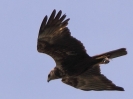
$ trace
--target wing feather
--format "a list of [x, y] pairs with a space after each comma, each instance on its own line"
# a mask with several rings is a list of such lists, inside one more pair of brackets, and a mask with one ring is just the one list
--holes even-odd
[[[47, 25], [49, 25], [53, 22], [56, 12], [56, 10], [53, 10], [53, 11], [47, 23]], [[60, 14], [60, 11], [59, 12]]]

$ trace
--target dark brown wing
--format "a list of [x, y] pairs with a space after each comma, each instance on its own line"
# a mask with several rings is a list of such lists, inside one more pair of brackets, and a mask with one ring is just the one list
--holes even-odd
[[94, 90], [98, 91], [107, 90], [114, 90], [123, 91], [125, 90], [121, 87], [117, 86], [116, 85], [111, 82], [113, 81], [108, 80], [105, 76], [100, 73], [100, 69], [99, 66], [95, 66], [97, 67], [94, 67], [91, 69], [87, 71], [81, 75], [76, 77], [66, 77], [62, 79], [62, 83], [63, 81], [64, 83], [79, 89], [86, 91]]
[[42, 53], [44, 53], [50, 55], [55, 61], [57, 66], [67, 70], [72, 69], [73, 67], [76, 63], [89, 57], [87, 54], [85, 49], [82, 43], [73, 37], [72, 37], [68, 28], [66, 27], [68, 23], [69, 19], [66, 19], [65, 21], [66, 15], [61, 15], [62, 13], [62, 11], [59, 11], [56, 16], [56, 10], [53, 10], [53, 11], [49, 19], [45, 16], [43, 21], [41, 25], [39, 33], [38, 38], [37, 50]]

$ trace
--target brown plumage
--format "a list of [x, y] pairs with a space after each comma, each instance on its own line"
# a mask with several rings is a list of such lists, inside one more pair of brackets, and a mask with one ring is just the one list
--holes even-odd
[[105, 64], [109, 63], [109, 59], [115, 58], [124, 55], [128, 54], [127, 53], [125, 48], [123, 48], [105, 53], [98, 55], [96, 55], [92, 57], [88, 55], [85, 48], [81, 42], [75, 38], [71, 36], [71, 34], [67, 26], [69, 19], [65, 19], [66, 17], [66, 15], [61, 15], [63, 11], [59, 11], [56, 15], [56, 10], [53, 10], [53, 11], [49, 19], [47, 18], [49, 17], [45, 16], [43, 21], [41, 25], [39, 33], [38, 38], [37, 48], [38, 52], [44, 53], [49, 55], [55, 60], [56, 64], [55, 68], [52, 70], [48, 76], [48, 81], [56, 79], [62, 78], [62, 82], [66, 83], [67, 84], [76, 88], [81, 89], [86, 91], [91, 90], [117, 90], [121, 91], [125, 90], [121, 87], [119, 87], [114, 84], [103, 75], [100, 73], [100, 69], [99, 64]]

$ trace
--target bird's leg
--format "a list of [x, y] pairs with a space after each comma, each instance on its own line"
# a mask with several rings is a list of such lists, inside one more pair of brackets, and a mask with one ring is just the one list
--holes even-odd
[[101, 64], [107, 64], [111, 61], [108, 60], [110, 59], [106, 57], [103, 59], [103, 63]]
[[110, 61], [108, 57], [106, 56], [101, 56], [96, 59], [103, 59], [103, 61], [99, 64], [108, 64]]

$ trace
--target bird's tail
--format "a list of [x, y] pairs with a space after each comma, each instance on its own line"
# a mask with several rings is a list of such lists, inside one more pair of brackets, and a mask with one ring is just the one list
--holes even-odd
[[103, 62], [100, 64], [104, 64], [109, 63], [109, 59], [116, 58], [127, 54], [126, 48], [122, 48], [115, 50], [111, 51], [101, 54], [93, 56], [94, 59], [99, 59], [97, 60], [102, 59], [103, 59]]

